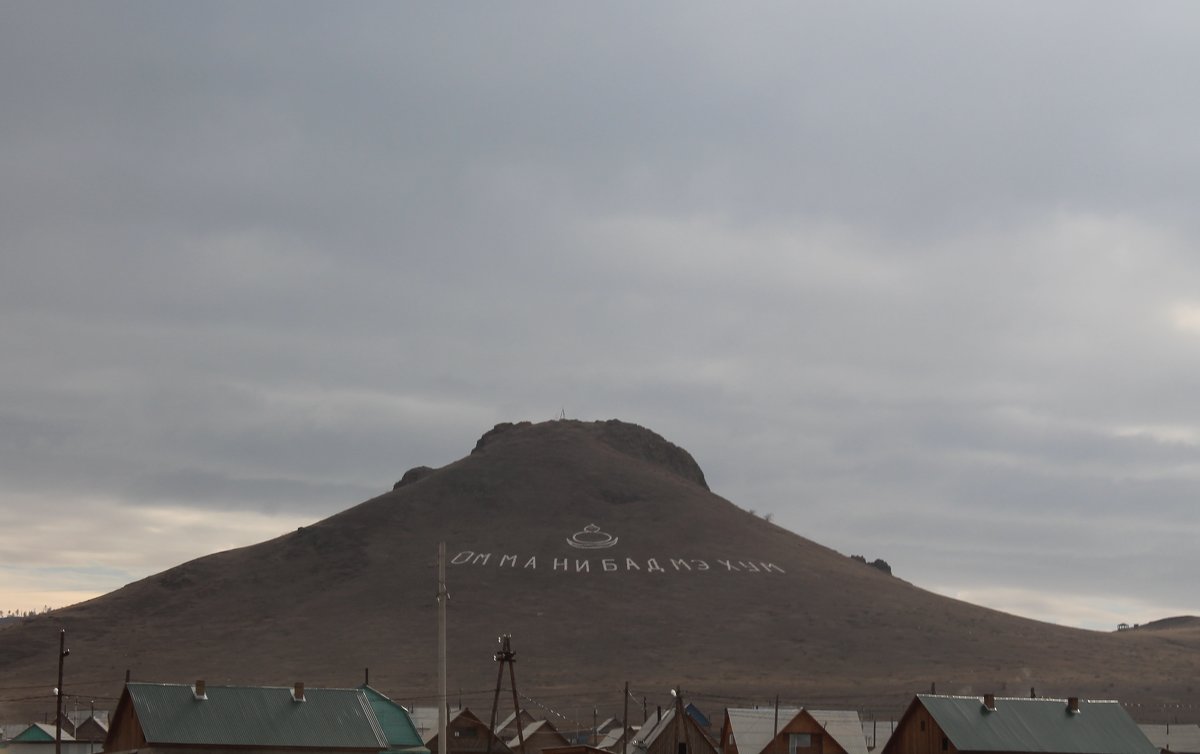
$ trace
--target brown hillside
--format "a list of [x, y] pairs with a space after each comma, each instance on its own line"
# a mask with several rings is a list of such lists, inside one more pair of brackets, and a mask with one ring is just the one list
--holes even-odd
[[354, 686], [370, 666], [372, 684], [400, 700], [427, 703], [435, 690], [436, 544], [445, 540], [449, 556], [451, 687], [469, 706], [487, 713], [496, 670], [490, 659], [498, 633], [512, 633], [522, 693], [589, 721], [593, 702], [619, 714], [623, 681], [656, 703], [676, 684], [713, 704], [779, 696], [797, 703], [898, 711], [913, 692], [937, 683], [938, 692], [1038, 693], [1113, 698], [1150, 705], [1199, 702], [1189, 680], [1200, 672], [1200, 634], [1191, 623], [1170, 630], [1097, 633], [1040, 623], [934, 595], [756, 517], [709, 491], [700, 468], [688, 453], [642, 427], [618, 422], [500, 425], [482, 437], [472, 454], [444, 468], [416, 470], [393, 490], [308, 527], [256, 545], [200, 558], [54, 614], [0, 627], [0, 687], [37, 692], [0, 691], [0, 719], [21, 719], [51, 709], [58, 626], [70, 632], [67, 691], [87, 699], [116, 697], [127, 668], [135, 679]]

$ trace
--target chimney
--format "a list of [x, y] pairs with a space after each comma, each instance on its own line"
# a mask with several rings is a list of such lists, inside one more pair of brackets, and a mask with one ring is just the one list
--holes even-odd
[[1068, 714], [1080, 714], [1079, 697], [1068, 697], [1066, 710]]
[[295, 702], [305, 702], [304, 683], [297, 681], [294, 686], [292, 697]]
[[983, 705], [986, 711], [993, 712], [996, 710], [994, 694], [989, 693], [983, 695]]
[[206, 684], [204, 680], [196, 680], [193, 692], [195, 700], [207, 700], [206, 689]]
[[1030, 690], [1030, 699], [1037, 698], [1036, 693], [1035, 687], [1031, 687]]

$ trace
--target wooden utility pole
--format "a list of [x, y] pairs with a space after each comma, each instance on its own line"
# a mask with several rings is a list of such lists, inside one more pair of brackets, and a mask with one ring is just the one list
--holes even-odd
[[515, 654], [511, 647], [511, 635], [504, 634], [497, 638], [501, 647], [494, 655], [494, 660], [499, 663], [496, 687], [493, 702], [488, 742], [487, 754], [492, 754], [492, 743], [495, 737], [496, 718], [498, 709], [498, 702], [501, 691], [504, 667], [508, 665], [513, 703], [514, 718], [518, 733], [518, 738], [520, 746], [520, 754], [525, 754], [525, 743], [523, 735], [524, 726], [520, 716], [520, 710], [515, 678]]
[[438, 552], [438, 589], [437, 593], [438, 613], [438, 697], [439, 701], [438, 736], [440, 754], [447, 754], [449, 748], [448, 733], [447, 682], [446, 604], [449, 597], [446, 586], [446, 569], [445, 542], [440, 542]]
[[65, 648], [65, 628], [60, 630], [60, 644], [58, 662], [58, 680], [56, 690], [56, 722], [55, 745], [55, 754], [61, 754], [61, 746], [63, 703], [63, 684], [64, 660], [69, 654], [69, 649]]
[[628, 752], [628, 742], [627, 740], [629, 727], [628, 726], [628, 701], [630, 697], [629, 690], [629, 683], [627, 680], [624, 686], [622, 728], [622, 732], [621, 737], [622, 745], [621, 752]]

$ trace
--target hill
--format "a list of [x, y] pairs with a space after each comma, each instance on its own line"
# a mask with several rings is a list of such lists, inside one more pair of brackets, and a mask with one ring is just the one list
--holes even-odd
[[[133, 679], [345, 686], [358, 684], [369, 666], [372, 684], [400, 701], [428, 703], [435, 689], [437, 542], [448, 543], [450, 682], [469, 706], [488, 712], [496, 670], [491, 658], [498, 633], [512, 633], [521, 691], [547, 706], [589, 721], [592, 704], [619, 714], [624, 680], [653, 705], [675, 685], [714, 706], [779, 696], [797, 703], [897, 712], [912, 694], [936, 683], [938, 692], [1073, 695], [1141, 703], [1197, 703], [1190, 681], [1200, 669], [1200, 632], [1187, 626], [1170, 631], [1089, 632], [1033, 621], [935, 595], [752, 515], [709, 491], [700, 467], [687, 452], [642, 427], [617, 421], [500, 425], [484, 435], [470, 455], [439, 469], [413, 468], [392, 490], [312, 525], [259, 544], [196, 559], [81, 604], [0, 628], [0, 672], [5, 688], [53, 686], [59, 625], [71, 636], [67, 693], [115, 698], [128, 668]], [[0, 718], [40, 715], [54, 701], [46, 695], [0, 705]]]

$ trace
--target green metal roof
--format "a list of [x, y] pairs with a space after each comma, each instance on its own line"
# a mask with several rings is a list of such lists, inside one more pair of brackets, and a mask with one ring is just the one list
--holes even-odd
[[1146, 737], [1119, 703], [1114, 701], [1079, 701], [1079, 713], [1068, 712], [1066, 699], [995, 698], [995, 711], [987, 711], [979, 697], [961, 697], [918, 695], [920, 701], [957, 749], [970, 752], [1052, 752], [1062, 754], [1156, 754], [1158, 750]]
[[294, 701], [291, 687], [267, 687], [207, 686], [204, 699], [197, 699], [190, 684], [168, 684], [128, 683], [126, 688], [147, 741], [152, 744], [254, 746], [298, 748], [308, 747], [383, 750], [389, 746], [365, 693], [358, 689], [305, 689], [303, 701]]
[[[11, 739], [14, 742], [38, 743], [43, 742], [54, 742], [56, 739], [56, 729], [54, 725], [39, 723], [34, 723]], [[65, 731], [61, 733], [62, 741], [75, 741], [74, 737]]]
[[369, 686], [365, 685], [360, 688], [365, 694], [383, 731], [390, 748], [395, 751], [413, 752], [411, 754], [429, 754], [429, 749], [425, 747], [419, 734], [409, 714], [403, 707]]

